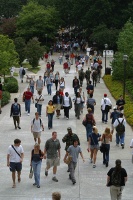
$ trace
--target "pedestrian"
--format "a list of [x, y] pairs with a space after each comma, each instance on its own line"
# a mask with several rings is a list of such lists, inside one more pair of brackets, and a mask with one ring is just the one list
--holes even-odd
[[72, 87], [74, 88], [74, 93], [76, 96], [77, 90], [78, 90], [80, 86], [79, 85], [79, 79], [78, 81], [77, 76], [75, 76], [72, 83]]
[[2, 84], [0, 79], [0, 115], [2, 112], [1, 108], [2, 98]]
[[37, 112], [35, 113], [35, 117], [31, 122], [31, 133], [33, 133], [33, 135], [35, 143], [36, 143], [37, 139], [38, 140], [38, 144], [42, 143], [41, 142], [41, 138], [40, 140], [41, 135], [41, 131], [44, 131], [44, 126], [42, 122], [41, 118], [39, 118], [39, 113]]
[[73, 52], [71, 52], [70, 57], [71, 64], [73, 65], [74, 58], [75, 56]]
[[21, 129], [20, 124], [21, 111], [21, 107], [19, 103], [18, 104], [18, 99], [16, 98], [14, 98], [14, 102], [11, 106], [10, 114], [10, 118], [12, 116], [13, 118], [15, 129], [18, 129], [16, 128]]
[[61, 194], [58, 192], [53, 192], [52, 195], [52, 200], [61, 200]]
[[33, 186], [37, 186], [35, 187], [40, 188], [40, 176], [42, 161], [44, 153], [40, 150], [40, 146], [39, 144], [35, 144], [34, 147], [34, 148], [31, 152], [31, 161], [30, 166], [32, 166], [33, 170], [35, 183], [33, 183]]
[[91, 96], [89, 95], [94, 93], [94, 88], [92, 84], [92, 81], [89, 81], [89, 83], [86, 88], [88, 96]]
[[36, 82], [36, 89], [37, 91], [41, 91], [42, 92], [44, 85], [42, 78], [42, 76], [39, 76], [39, 78]]
[[56, 90], [58, 89], [58, 85], [60, 82], [60, 75], [58, 71], [57, 71], [54, 77], [54, 81]]
[[60, 142], [57, 138], [57, 132], [53, 131], [55, 132], [52, 132], [52, 138], [48, 139], [45, 144], [44, 153], [44, 159], [46, 159], [46, 155], [47, 153], [46, 167], [45, 172], [45, 176], [48, 176], [48, 171], [52, 166], [53, 168], [53, 176], [52, 180], [56, 182], [58, 182], [58, 179], [56, 177], [57, 170], [57, 166], [61, 165], [60, 164], [60, 151], [61, 145], [60, 147]]
[[53, 102], [51, 99], [48, 103], [48, 105], [46, 107], [46, 115], [48, 118], [48, 129], [52, 129], [53, 127], [53, 117], [55, 110], [55, 106], [54, 108]]
[[15, 67], [13, 65], [10, 69], [11, 77], [15, 76], [14, 75]]
[[74, 97], [73, 101], [74, 99], [75, 113], [75, 117], [77, 117], [77, 119], [80, 119], [80, 116], [81, 104], [85, 102], [84, 101], [79, 92], [76, 93], [76, 97]]
[[124, 100], [122, 95], [119, 96], [121, 97], [117, 100], [116, 105], [117, 105], [117, 109], [118, 111], [123, 113], [124, 111], [125, 100]]
[[79, 142], [78, 140], [74, 140], [73, 143], [73, 145], [69, 146], [66, 153], [64, 158], [64, 162], [66, 162], [66, 158], [67, 158], [69, 154], [72, 158], [71, 162], [69, 164], [69, 170], [70, 172], [69, 177], [71, 181], [72, 179], [73, 186], [76, 182], [75, 173], [76, 165], [77, 167], [78, 156], [80, 153], [82, 160], [83, 158], [83, 162], [85, 162], [82, 152], [81, 148], [78, 144]]
[[96, 101], [93, 97], [93, 94], [90, 94], [90, 96], [87, 100], [86, 105], [87, 103], [87, 108], [91, 108], [92, 110], [93, 115], [94, 113], [94, 106], [96, 105]]
[[51, 68], [51, 64], [48, 62], [47, 61], [46, 68], [47, 72], [49, 73]]
[[42, 106], [44, 102], [44, 96], [43, 96], [41, 91], [38, 91], [38, 93], [35, 98], [36, 103], [37, 107], [37, 113], [38, 111], [40, 118], [41, 116]]
[[116, 107], [113, 108], [114, 111], [110, 113], [110, 119], [112, 119], [111, 124], [111, 128], [112, 128], [111, 132], [113, 135], [114, 130], [114, 126], [113, 125], [115, 121], [115, 120], [119, 118], [120, 112], [118, 112]]
[[60, 66], [62, 64], [63, 60], [63, 56], [61, 54], [58, 58]]
[[30, 90], [34, 95], [34, 91], [35, 81], [32, 79], [34, 78], [31, 78], [29, 84]]
[[93, 126], [92, 132], [93, 133], [89, 135], [88, 148], [91, 154], [90, 157], [90, 162], [93, 163], [93, 168], [97, 167], [96, 166], [96, 163], [97, 153], [99, 149], [99, 143], [101, 135], [98, 133], [98, 130], [96, 126]]
[[67, 121], [69, 118], [69, 111], [72, 107], [72, 102], [71, 97], [70, 97], [68, 92], [65, 92], [65, 95], [63, 97], [62, 104], [64, 111], [64, 119], [66, 116]]
[[110, 131], [110, 128], [106, 127], [103, 134], [102, 133], [101, 141], [104, 146], [102, 147], [104, 147], [103, 154], [103, 164], [107, 167], [108, 167], [109, 161], [109, 156], [110, 146], [110, 142], [112, 142], [112, 135]]
[[85, 57], [85, 61], [87, 67], [88, 64], [89, 56], [86, 54]]
[[44, 87], [45, 85], [46, 79], [48, 75], [48, 72], [46, 70], [44, 73], [44, 79], [43, 83], [44, 81]]
[[66, 60], [63, 65], [64, 73], [67, 74], [69, 70], [68, 62]]
[[107, 94], [104, 94], [104, 98], [101, 100], [101, 104], [102, 118], [102, 122], [106, 124], [108, 120], [108, 113], [110, 109], [112, 106], [111, 100], [107, 97]]
[[21, 83], [23, 83], [23, 79], [26, 72], [25, 71], [25, 70], [21, 64], [20, 70], [19, 68], [19, 73], [21, 81]]
[[79, 75], [80, 87], [82, 87], [84, 78], [85, 78], [85, 74], [83, 70], [83, 68], [81, 68], [80, 72], [79, 70]]
[[46, 79], [46, 82], [48, 95], [51, 95], [52, 93], [52, 88], [51, 90], [52, 86], [52, 82], [53, 82], [50, 76], [50, 75], [49, 73]]
[[122, 192], [124, 188], [125, 184], [127, 181], [127, 173], [125, 169], [123, 168], [122, 168], [121, 164], [121, 160], [119, 159], [118, 158], [115, 162], [115, 167], [112, 168], [108, 171], [107, 176], [107, 186], [110, 187], [110, 192], [111, 200], [121, 200], [122, 198]]
[[[130, 143], [130, 148], [133, 148], [133, 138]], [[132, 164], [133, 162], [133, 150], [132, 152]]]
[[86, 82], [87, 86], [89, 84], [91, 71], [90, 72], [89, 66], [85, 73]]
[[15, 188], [16, 186], [16, 172], [17, 170], [18, 181], [20, 184], [21, 180], [21, 176], [22, 164], [24, 156], [24, 151], [22, 146], [21, 145], [21, 140], [19, 139], [15, 139], [14, 141], [14, 145], [10, 145], [8, 148], [7, 155], [7, 165], [10, 169], [10, 170], [12, 173], [12, 179], [13, 183], [12, 188]]
[[30, 113], [30, 109], [31, 99], [32, 98], [34, 104], [34, 100], [32, 92], [31, 93], [30, 88], [27, 88], [27, 92], [26, 90], [23, 94], [23, 100], [25, 103], [25, 110], [29, 117]]
[[63, 92], [65, 88], [65, 81], [63, 77], [61, 77], [60, 82], [60, 90], [61, 88]]
[[48, 53], [45, 53], [44, 56], [45, 62], [47, 62], [48, 58]]
[[97, 70], [95, 69], [93, 69], [91, 75], [93, 83], [93, 88], [95, 86], [96, 88], [97, 80]]
[[81, 103], [81, 109], [80, 107], [81, 115], [83, 113], [83, 109], [85, 104], [85, 96], [83, 91], [82, 93], [82, 87], [80, 87], [79, 90], [80, 95], [83, 101]]
[[51, 66], [53, 72], [54, 70], [54, 68], [55, 62], [52, 58], [51, 62]]
[[119, 142], [121, 145], [122, 149], [124, 149], [124, 145], [125, 135], [125, 131], [126, 121], [123, 117], [123, 113], [120, 113], [119, 118], [115, 120], [114, 124], [113, 125], [115, 129], [116, 127], [116, 146], [119, 146]]
[[59, 92], [60, 91], [56, 91], [56, 93], [53, 97], [53, 102], [56, 112], [56, 116], [59, 120], [59, 118], [61, 114], [60, 113], [62, 102], [62, 97]]

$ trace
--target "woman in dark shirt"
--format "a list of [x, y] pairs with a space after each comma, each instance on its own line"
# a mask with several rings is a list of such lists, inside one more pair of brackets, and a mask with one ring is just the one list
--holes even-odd
[[31, 163], [30, 165], [32, 166], [34, 174], [35, 183], [32, 185], [37, 186], [37, 188], [40, 188], [40, 174], [42, 161], [43, 157], [43, 153], [40, 149], [40, 145], [39, 144], [35, 144], [34, 147], [34, 148], [31, 152]]

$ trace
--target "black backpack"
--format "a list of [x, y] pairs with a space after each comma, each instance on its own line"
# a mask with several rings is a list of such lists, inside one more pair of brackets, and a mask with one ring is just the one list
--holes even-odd
[[121, 185], [121, 170], [117, 172], [117, 171], [114, 170], [111, 175], [111, 181], [112, 185], [117, 186], [115, 187], [120, 187]]
[[[38, 119], [40, 119], [40, 127], [42, 122], [41, 118]], [[33, 125], [35, 121], [35, 117], [33, 120]]]
[[25, 75], [26, 73], [24, 67], [22, 70], [22, 75]]
[[13, 104], [12, 106], [12, 110], [13, 116], [18, 116], [20, 112], [20, 109], [19, 104]]
[[124, 133], [125, 131], [125, 127], [123, 123], [124, 119], [123, 119], [121, 123], [119, 120], [120, 119], [117, 119], [119, 123], [116, 128], [116, 132], [120, 135]]

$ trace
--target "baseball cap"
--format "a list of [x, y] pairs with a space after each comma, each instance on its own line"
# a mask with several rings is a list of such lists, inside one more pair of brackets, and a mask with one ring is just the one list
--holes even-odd
[[107, 97], [107, 94], [104, 94], [104, 97]]

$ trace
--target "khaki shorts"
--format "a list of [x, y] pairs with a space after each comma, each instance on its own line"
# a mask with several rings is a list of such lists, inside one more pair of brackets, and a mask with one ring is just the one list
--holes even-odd
[[61, 105], [59, 104], [55, 104], [54, 107], [55, 105], [55, 110], [60, 110], [61, 109]]
[[40, 138], [41, 136], [41, 132], [33, 132], [33, 137], [36, 138]]
[[48, 167], [53, 167], [51, 166], [55, 167], [60, 165], [60, 158], [56, 157], [58, 158], [48, 159], [47, 159], [46, 163]]

